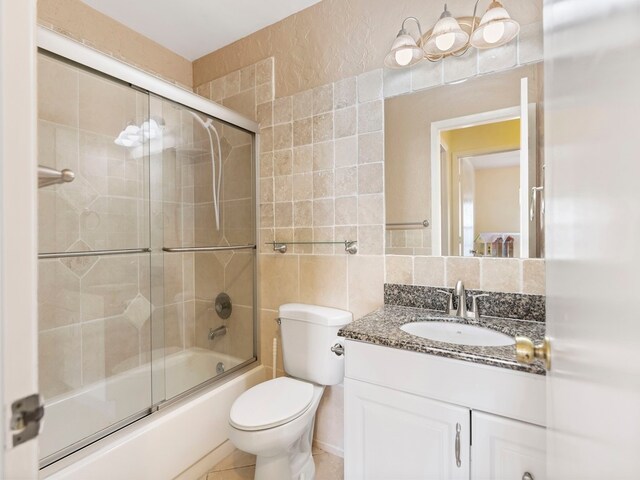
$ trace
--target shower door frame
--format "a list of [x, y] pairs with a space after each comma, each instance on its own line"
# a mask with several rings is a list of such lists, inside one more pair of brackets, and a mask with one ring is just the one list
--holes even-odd
[[253, 357], [222, 374], [218, 375], [171, 398], [156, 402], [152, 399], [148, 411], [129, 417], [61, 450], [45, 459], [40, 459], [40, 468], [46, 467], [69, 455], [79, 451], [88, 445], [109, 436], [110, 434], [139, 420], [166, 406], [173, 404], [227, 378], [231, 375], [240, 373], [259, 360], [260, 356], [258, 336], [258, 314], [259, 310], [258, 279], [259, 270], [258, 259], [258, 241], [259, 237], [258, 216], [259, 183], [258, 154], [260, 148], [258, 123], [228, 108], [203, 98], [180, 86], [172, 84], [70, 39], [44, 27], [38, 25], [36, 35], [38, 49], [85, 68], [106, 76], [117, 82], [123, 82], [132, 88], [151, 95], [165, 99], [243, 130], [253, 136], [252, 161], [254, 197], [252, 212], [254, 243], [253, 307]]

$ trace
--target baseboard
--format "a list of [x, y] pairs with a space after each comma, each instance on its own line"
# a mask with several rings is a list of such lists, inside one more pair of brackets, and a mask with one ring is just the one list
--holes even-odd
[[339, 457], [344, 458], [344, 450], [341, 448], [332, 445], [327, 443], [316, 440], [314, 440], [314, 445], [326, 452]]
[[211, 470], [216, 465], [235, 450], [235, 446], [228, 440], [203, 457], [197, 462], [177, 476], [174, 480], [198, 480]]

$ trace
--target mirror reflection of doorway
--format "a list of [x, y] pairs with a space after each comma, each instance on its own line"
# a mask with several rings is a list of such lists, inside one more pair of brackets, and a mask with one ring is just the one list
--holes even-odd
[[508, 257], [519, 256], [520, 228], [520, 124], [519, 117], [506, 120], [470, 125], [440, 132], [443, 197], [443, 220], [449, 227], [442, 230], [450, 232], [443, 240], [450, 254], [465, 256], [487, 256]]

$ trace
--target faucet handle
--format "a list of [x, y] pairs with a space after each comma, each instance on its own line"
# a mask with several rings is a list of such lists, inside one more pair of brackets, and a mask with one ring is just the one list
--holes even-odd
[[479, 312], [479, 308], [478, 304], [477, 299], [481, 297], [487, 297], [490, 295], [485, 293], [486, 294], [482, 294], [472, 295], [472, 311], [468, 313], [476, 320], [479, 320], [480, 316]]
[[445, 290], [437, 290], [437, 292], [448, 296], [448, 304], [446, 314], [450, 314], [454, 311], [453, 300], [453, 292]]

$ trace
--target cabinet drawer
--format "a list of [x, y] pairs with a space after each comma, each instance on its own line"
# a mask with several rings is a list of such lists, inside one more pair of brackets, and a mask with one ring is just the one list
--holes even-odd
[[471, 480], [546, 480], [546, 429], [538, 426], [480, 412], [472, 411], [472, 457]]

